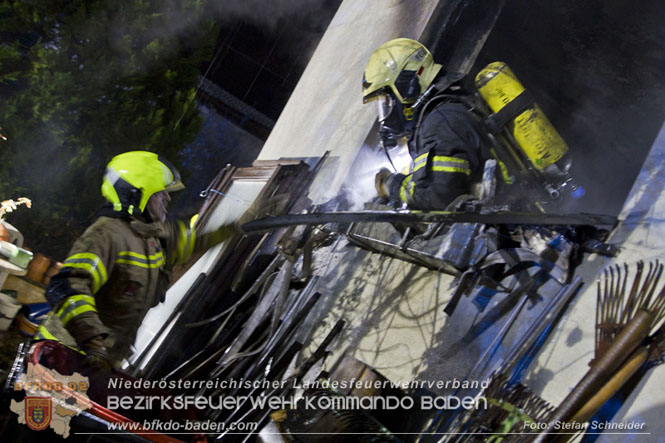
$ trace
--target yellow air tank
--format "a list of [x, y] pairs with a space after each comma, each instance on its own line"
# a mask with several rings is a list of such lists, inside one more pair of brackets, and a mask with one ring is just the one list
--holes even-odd
[[[508, 126], [515, 139], [535, 168], [541, 172], [545, 169], [561, 160], [568, 151], [568, 146], [549, 121], [538, 105], [534, 103], [512, 120], [513, 124]], [[523, 92], [525, 88], [506, 64], [502, 62], [495, 62], [488, 65], [477, 74], [475, 81], [476, 88], [495, 114]], [[561, 172], [566, 173], [569, 166], [556, 164]]]

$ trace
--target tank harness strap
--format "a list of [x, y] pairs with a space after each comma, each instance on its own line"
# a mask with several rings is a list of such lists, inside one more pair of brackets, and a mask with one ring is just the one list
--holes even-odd
[[514, 99], [496, 113], [492, 114], [486, 119], [485, 124], [488, 130], [493, 134], [499, 133], [505, 125], [531, 107], [535, 106], [535, 101], [533, 97], [529, 92], [525, 90]]

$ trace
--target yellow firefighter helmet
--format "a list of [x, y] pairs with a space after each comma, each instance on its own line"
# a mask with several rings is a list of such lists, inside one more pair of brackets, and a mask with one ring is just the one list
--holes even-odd
[[179, 173], [175, 167], [164, 158], [153, 152], [141, 151], [132, 151], [115, 156], [107, 166], [102, 185], [102, 194], [109, 202], [113, 204], [114, 210], [136, 215], [142, 214], [150, 197], [157, 192], [164, 191], [170, 192], [184, 189]]
[[406, 38], [398, 38], [389, 41], [380, 46], [370, 57], [366, 66], [363, 79], [363, 102], [366, 103], [377, 98], [385, 92], [388, 87], [398, 101], [404, 105], [411, 105], [423, 93], [432, 82], [442, 67], [441, 65], [435, 63], [431, 54], [424, 45], [414, 40]]

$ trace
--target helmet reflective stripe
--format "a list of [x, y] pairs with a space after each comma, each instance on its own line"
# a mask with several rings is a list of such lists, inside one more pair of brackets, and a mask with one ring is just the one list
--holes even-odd
[[115, 156], [107, 166], [102, 186], [102, 194], [113, 206], [116, 211], [125, 211], [131, 214], [137, 209], [139, 214], [144, 212], [148, 200], [153, 194], [164, 190], [170, 192], [179, 190], [184, 188], [177, 170], [170, 162], [154, 153], [145, 151], [133, 151]]
[[431, 54], [422, 44], [414, 40], [405, 38], [398, 38], [385, 43], [376, 50], [370, 57], [366, 66], [363, 78], [363, 101], [366, 103], [377, 98], [384, 89], [389, 89], [402, 104], [411, 104], [427, 89], [441, 69], [441, 65], [435, 63]]

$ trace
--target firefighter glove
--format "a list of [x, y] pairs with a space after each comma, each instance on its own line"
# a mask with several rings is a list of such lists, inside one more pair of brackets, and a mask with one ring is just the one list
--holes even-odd
[[101, 335], [98, 335], [85, 342], [82, 346], [83, 351], [85, 352], [87, 356], [85, 360], [85, 367], [92, 372], [110, 373], [113, 367], [108, 351], [104, 345], [104, 341]]
[[391, 174], [390, 170], [386, 168], [382, 168], [375, 176], [375, 186], [379, 197], [384, 200], [389, 200], [389, 186]]

